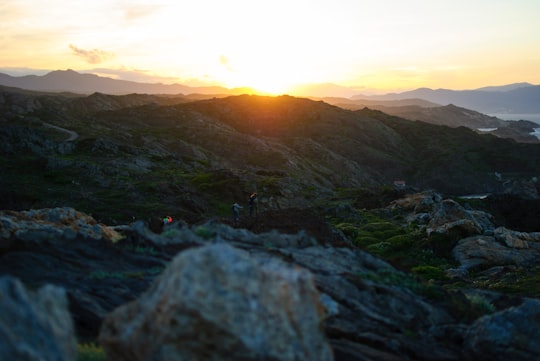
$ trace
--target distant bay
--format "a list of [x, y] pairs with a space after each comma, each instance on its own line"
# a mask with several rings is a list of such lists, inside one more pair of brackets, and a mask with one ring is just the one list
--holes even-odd
[[[506, 121], [510, 121], [527, 120], [536, 123], [540, 125], [540, 113], [525, 114], [513, 113], [500, 113], [496, 114], [487, 114], [493, 116]], [[534, 131], [529, 134], [535, 136], [540, 140], [540, 127], [538, 128], [534, 128]], [[494, 129], [490, 129], [491, 132]]]

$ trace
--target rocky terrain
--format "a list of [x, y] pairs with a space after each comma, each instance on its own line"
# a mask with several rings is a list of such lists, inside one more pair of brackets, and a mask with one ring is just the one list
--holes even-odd
[[[73, 361], [77, 342], [96, 342], [110, 360], [509, 360], [537, 359], [540, 236], [538, 226], [540, 146], [479, 134], [470, 130], [410, 121], [371, 109], [353, 111], [303, 98], [244, 96], [195, 100], [183, 97], [37, 94], [9, 89], [0, 92], [0, 210], [0, 286], [2, 290], [0, 328], [0, 359], [32, 359], [28, 354]], [[254, 191], [259, 194], [258, 212], [250, 217], [246, 199]], [[231, 204], [237, 201], [243, 206], [239, 224], [232, 223]], [[492, 194], [484, 199], [458, 196]], [[163, 224], [166, 215], [172, 216], [172, 224]]]
[[[0, 214], [1, 238], [2, 310], [12, 309], [10, 318], [3, 310], [0, 328], [12, 341], [3, 341], [0, 350], [3, 359], [16, 359], [24, 347], [33, 353], [72, 361], [76, 340], [98, 340], [110, 360], [224, 359], [331, 360], [530, 360], [540, 356], [537, 344], [539, 302], [536, 295], [518, 296], [483, 288], [480, 284], [495, 283], [519, 269], [535, 268], [540, 258], [540, 232], [525, 233], [494, 226], [491, 214], [466, 208], [431, 191], [398, 198], [384, 209], [399, 213], [403, 222], [416, 225], [421, 234], [460, 235], [450, 247], [455, 266], [446, 270], [445, 281], [406, 272], [364, 251], [342, 233], [337, 231], [322, 219], [296, 217], [285, 233], [280, 233], [280, 219], [263, 213], [258, 216], [272, 223], [273, 230], [254, 233], [242, 228], [232, 228], [222, 219], [195, 225], [173, 222], [154, 234], [144, 222], [112, 227], [97, 223], [93, 218], [69, 208], [46, 209], [20, 212], [5, 211]], [[30, 324], [38, 317], [40, 328], [12, 328], [22, 320]], [[24, 290], [21, 282], [29, 289], [40, 289], [37, 296]], [[354, 213], [339, 206], [334, 212]], [[36, 304], [42, 305], [53, 311], [43, 312]], [[25, 344], [15, 342], [16, 338], [28, 340]], [[245, 225], [258, 220], [245, 218]]]

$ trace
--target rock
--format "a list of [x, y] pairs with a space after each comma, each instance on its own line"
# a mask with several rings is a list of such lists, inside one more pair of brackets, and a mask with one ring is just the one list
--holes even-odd
[[504, 188], [503, 193], [506, 194], [516, 195], [525, 199], [540, 199], [540, 196], [538, 192], [537, 186], [533, 180], [528, 180], [523, 179], [519, 180], [509, 181], [503, 183]]
[[399, 210], [405, 213], [407, 222], [411, 223], [415, 222], [419, 224], [426, 225], [426, 232], [428, 235], [432, 233], [449, 234], [460, 237], [466, 237], [478, 234], [483, 234], [490, 233], [494, 230], [493, 221], [493, 216], [485, 212], [465, 208], [455, 201], [451, 199], [443, 199], [441, 195], [432, 191], [425, 192], [407, 195], [401, 199], [393, 201], [389, 207], [391, 209]]
[[405, 275], [396, 270], [387, 263], [363, 251], [356, 249], [313, 246], [308, 248], [282, 249], [277, 250], [302, 267], [308, 268], [314, 275], [316, 284], [319, 290], [338, 303], [338, 311], [326, 320], [326, 331], [334, 349], [340, 360], [404, 360], [408, 359], [427, 360], [460, 360], [459, 343], [449, 342], [447, 338], [456, 331], [450, 331], [441, 336], [436, 336], [434, 330], [446, 325], [458, 324], [443, 308], [430, 303], [401, 284], [407, 282], [397, 282], [397, 285], [385, 283], [385, 279], [406, 279]]
[[432, 191], [426, 191], [418, 193], [409, 194], [397, 200], [392, 201], [389, 207], [393, 209], [400, 209], [410, 211], [414, 213], [430, 213], [435, 205], [442, 201], [442, 197], [439, 193]]
[[69, 207], [55, 208], [23, 211], [19, 212], [13, 211], [0, 211], [0, 249], [2, 243], [6, 243], [11, 239], [15, 238], [19, 240], [31, 242], [48, 241], [52, 239], [74, 240], [77, 237], [92, 240], [98, 240], [105, 239], [114, 242], [122, 238], [120, 234], [112, 229], [104, 225], [98, 224], [96, 220], [90, 216]]
[[109, 358], [117, 360], [261, 360], [333, 360], [332, 352], [321, 328], [324, 313], [310, 273], [299, 268], [292, 268], [274, 260], [262, 260], [251, 257], [248, 253], [224, 244], [217, 244], [186, 251], [177, 256], [167, 269], [144, 295], [137, 301], [121, 307], [106, 317], [99, 338]]
[[116, 307], [132, 300], [142, 293], [150, 285], [156, 274], [162, 271], [169, 257], [164, 257], [156, 250], [146, 245], [130, 244], [120, 241], [115, 244], [113, 241], [126, 236], [111, 228], [97, 223], [92, 217], [71, 208], [56, 208], [20, 212], [8, 211], [0, 211], [0, 275], [9, 275], [17, 278], [32, 288], [37, 288], [46, 284], [53, 284], [63, 287], [66, 292], [78, 336], [93, 338], [97, 337], [102, 318]]
[[513, 248], [524, 249], [529, 248], [529, 242], [540, 242], [540, 232], [533, 232], [529, 233], [510, 230], [503, 227], [498, 227], [494, 232], [495, 238], [500, 242], [504, 244], [508, 247]]
[[468, 269], [485, 268], [501, 265], [515, 265], [525, 267], [540, 261], [540, 250], [532, 249], [510, 247], [498, 241], [495, 237], [489, 236], [472, 236], [460, 240], [452, 251], [454, 259], [461, 264], [461, 268]]
[[474, 234], [478, 234], [482, 232], [481, 226], [469, 212], [455, 201], [450, 199], [446, 199], [435, 205], [431, 215], [431, 219], [426, 230], [428, 235], [433, 232], [448, 234], [451, 232], [455, 232], [462, 236], [469, 236]]
[[500, 360], [527, 361], [540, 359], [540, 344], [538, 340], [540, 337], [540, 300], [526, 299], [521, 306], [512, 307], [494, 314], [482, 317], [473, 324], [466, 333], [465, 338], [465, 346], [466, 352], [471, 360], [491, 360], [495, 361]]
[[46, 360], [71, 361], [76, 360], [76, 341], [71, 317], [68, 310], [66, 294], [62, 288], [47, 285], [38, 290], [36, 294], [27, 292], [18, 279], [10, 277], [0, 277], [0, 359], [21, 361]]

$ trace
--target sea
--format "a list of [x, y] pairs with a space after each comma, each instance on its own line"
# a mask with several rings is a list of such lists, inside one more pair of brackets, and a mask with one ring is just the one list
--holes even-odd
[[[508, 121], [526, 120], [534, 122], [538, 124], [539, 124], [539, 128], [534, 128], [534, 132], [530, 133], [530, 134], [535, 136], [539, 139], [540, 139], [540, 114], [536, 113], [537, 114], [522, 114], [504, 113], [500, 113], [498, 114], [489, 114], [490, 116], [494, 116], [500, 119]], [[496, 129], [491, 129], [494, 130]]]

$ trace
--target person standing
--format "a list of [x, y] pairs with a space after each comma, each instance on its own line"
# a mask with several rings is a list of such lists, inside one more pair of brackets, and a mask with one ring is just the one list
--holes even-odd
[[244, 207], [240, 206], [236, 201], [232, 206], [233, 215], [234, 219], [234, 224], [237, 225], [239, 221], [239, 209], [241, 209]]
[[258, 193], [252, 193], [249, 198], [249, 209], [250, 217], [253, 217], [253, 214], [258, 215], [257, 195], [257, 194]]

